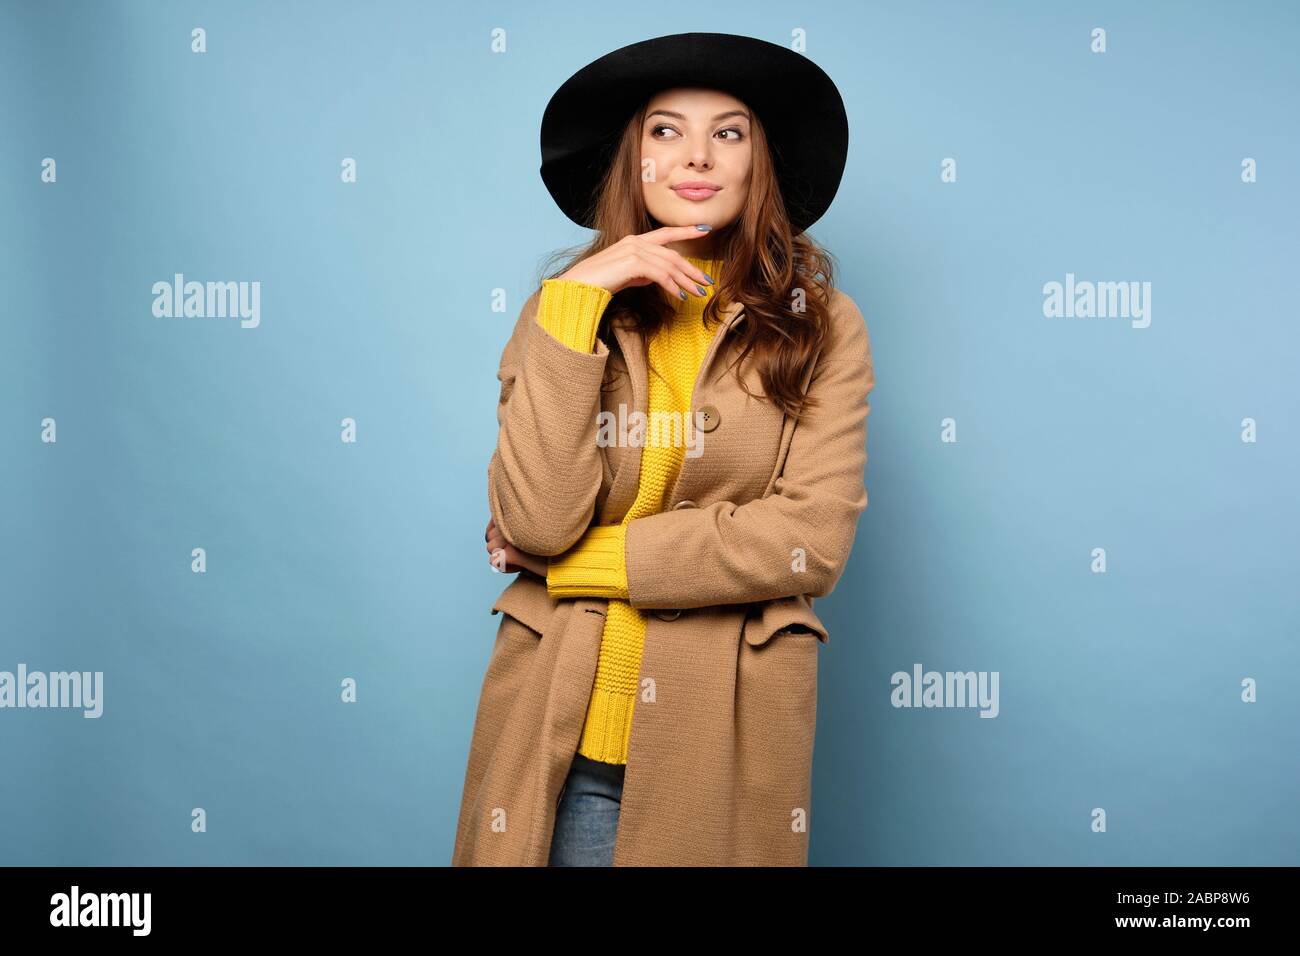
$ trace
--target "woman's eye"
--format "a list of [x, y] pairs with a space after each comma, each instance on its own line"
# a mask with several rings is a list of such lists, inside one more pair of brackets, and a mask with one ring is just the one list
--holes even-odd
[[[737, 141], [743, 138], [743, 132], [738, 128], [733, 127], [719, 131], [718, 135], [727, 134], [735, 134], [729, 138], [733, 141]], [[673, 130], [668, 126], [660, 124], [652, 127], [649, 134], [653, 137], [659, 137], [660, 131]]]

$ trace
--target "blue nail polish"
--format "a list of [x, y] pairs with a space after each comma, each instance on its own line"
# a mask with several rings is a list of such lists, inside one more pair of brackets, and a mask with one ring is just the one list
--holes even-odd
[[685, 299], [687, 298], [687, 294], [683, 290], [679, 290], [679, 295], [681, 299]]
[[697, 230], [701, 231], [706, 232], [711, 230], [711, 226], [706, 224], [697, 224], [696, 226]]
[[705, 289], [697, 284], [696, 288], [697, 288], [699, 295], [704, 296], [708, 294]]
[[714, 280], [707, 274], [704, 274], [706, 282], [711, 285], [714, 284]]

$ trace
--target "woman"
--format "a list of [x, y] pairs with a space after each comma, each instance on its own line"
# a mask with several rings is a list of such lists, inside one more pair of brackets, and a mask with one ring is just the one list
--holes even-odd
[[848, 125], [838, 92], [825, 73], [798, 53], [748, 37], [696, 33], [657, 38], [617, 50], [579, 71], [552, 98], [542, 124], [543, 180], [566, 215], [597, 232], [593, 241], [527, 300], [501, 359], [498, 445], [490, 463], [487, 550], [495, 568], [520, 574], [491, 609], [502, 616], [477, 711], [452, 865], [806, 865], [819, 643], [829, 640], [811, 599], [829, 594], [843, 572], [867, 498], [864, 483], [867, 401], [874, 379], [867, 329], [854, 301], [833, 287], [830, 258], [803, 233], [833, 200], [845, 164]]

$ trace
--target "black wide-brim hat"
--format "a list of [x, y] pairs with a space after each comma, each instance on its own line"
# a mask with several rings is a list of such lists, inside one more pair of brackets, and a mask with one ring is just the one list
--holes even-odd
[[678, 85], [722, 89], [746, 103], [760, 119], [768, 138], [777, 177], [795, 235], [804, 231], [827, 211], [839, 187], [847, 157], [849, 123], [841, 96], [830, 76], [805, 56], [779, 45], [752, 37], [717, 33], [683, 33], [641, 41], [606, 54], [575, 73], [554, 93], [544, 112], [541, 127], [541, 177], [561, 210], [577, 224], [591, 229], [595, 195], [622, 132], [633, 113], [658, 91]]

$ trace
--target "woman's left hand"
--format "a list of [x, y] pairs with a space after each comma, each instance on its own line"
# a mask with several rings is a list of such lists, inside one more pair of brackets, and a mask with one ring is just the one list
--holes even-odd
[[490, 518], [485, 535], [489, 561], [497, 570], [507, 574], [526, 569], [545, 579], [548, 572], [548, 558], [521, 551], [507, 541], [495, 525], [494, 519]]

